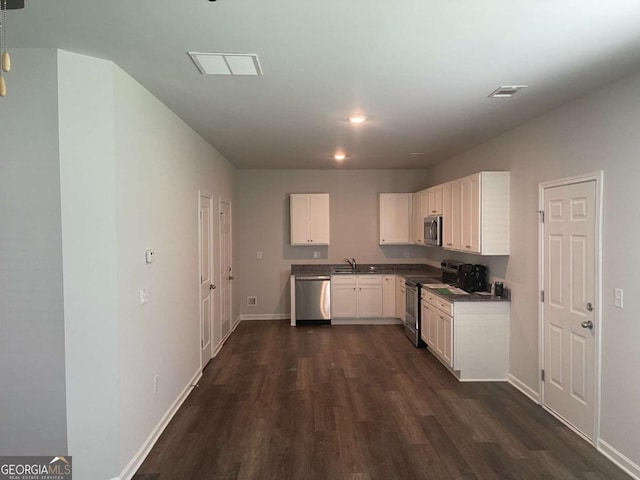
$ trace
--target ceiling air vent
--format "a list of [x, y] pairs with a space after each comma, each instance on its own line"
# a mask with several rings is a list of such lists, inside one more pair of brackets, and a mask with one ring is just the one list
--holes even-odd
[[258, 58], [256, 54], [215, 53], [210, 53], [188, 52], [188, 53], [201, 74], [212, 75], [233, 75], [254, 76], [263, 75]]
[[488, 97], [499, 98], [507, 98], [511, 97], [521, 90], [527, 87], [526, 85], [518, 85], [514, 86], [501, 86], [488, 95]]

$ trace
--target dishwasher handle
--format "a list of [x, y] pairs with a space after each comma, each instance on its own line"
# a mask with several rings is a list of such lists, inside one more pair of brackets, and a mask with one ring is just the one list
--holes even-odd
[[296, 281], [310, 281], [325, 280], [329, 280], [332, 278], [329, 276], [322, 275], [314, 276], [310, 276], [304, 275], [306, 276], [296, 276]]

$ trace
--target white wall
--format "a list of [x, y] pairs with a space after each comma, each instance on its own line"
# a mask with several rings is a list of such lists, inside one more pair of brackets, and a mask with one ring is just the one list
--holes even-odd
[[[240, 170], [239, 175], [239, 204], [238, 227], [240, 268], [238, 278], [241, 314], [266, 315], [288, 315], [290, 311], [289, 279], [291, 263], [342, 263], [345, 257], [355, 257], [358, 263], [424, 263], [426, 247], [408, 246], [379, 246], [379, 193], [418, 191], [427, 184], [427, 176], [424, 170]], [[289, 224], [289, 193], [330, 193], [330, 246], [291, 246]], [[246, 296], [258, 296], [257, 307], [247, 307]], [[320, 251], [321, 259], [313, 259], [313, 251]], [[262, 251], [263, 259], [257, 259], [257, 251]], [[404, 257], [405, 249], [411, 254], [409, 258]]]
[[[198, 237], [198, 191], [203, 188], [217, 198], [235, 201], [235, 168], [165, 106], [119, 68], [115, 67], [115, 172], [118, 320], [118, 362], [119, 466], [124, 468], [168, 409], [200, 369]], [[148, 289], [150, 302], [142, 307], [139, 303], [139, 291], [142, 287]], [[146, 264], [144, 254], [147, 247], [156, 250], [156, 260], [151, 264]], [[214, 222], [214, 252], [218, 253], [218, 223]], [[159, 375], [159, 392], [153, 393], [153, 378]]]
[[[141, 449], [199, 372], [198, 190], [236, 204], [236, 169], [165, 106], [111, 62], [57, 50], [15, 51], [15, 86], [0, 109], [1, 133], [0, 148], [0, 284], [0, 383], [0, 455], [73, 455], [75, 479], [106, 479], [132, 473], [130, 461], [140, 460]], [[151, 266], [144, 263], [144, 249], [155, 248], [158, 257]], [[139, 288], [149, 289], [150, 304], [139, 306]], [[158, 394], [153, 391], [153, 375], [160, 375]], [[215, 253], [219, 251], [215, 224]]]
[[60, 182], [58, 152], [58, 140], [56, 58], [54, 50], [16, 50], [12, 51], [15, 69], [6, 76], [8, 95], [0, 100], [0, 430], [0, 455], [63, 455], [67, 452], [65, 389], [64, 338], [62, 288], [62, 242], [60, 228]]
[[[538, 386], [538, 184], [543, 181], [600, 170], [604, 172], [603, 317], [602, 332], [602, 408], [601, 439], [640, 466], [640, 365], [638, 303], [640, 257], [637, 252], [637, 239], [640, 234], [637, 207], [637, 193], [640, 182], [640, 137], [637, 126], [640, 122], [640, 73], [594, 92], [429, 170], [429, 182], [436, 184], [481, 170], [511, 170], [511, 254], [509, 259], [483, 259], [493, 270], [505, 270], [505, 286], [512, 288], [511, 357], [511, 374], [537, 393]], [[623, 310], [613, 307], [613, 288], [624, 288], [625, 304]]]
[[70, 454], [74, 457], [74, 477], [81, 478], [113, 477], [119, 473], [116, 466], [117, 430], [117, 316], [115, 218], [115, 182], [113, 100], [113, 65], [109, 62], [58, 50], [58, 81], [60, 160], [64, 287], [68, 433]]

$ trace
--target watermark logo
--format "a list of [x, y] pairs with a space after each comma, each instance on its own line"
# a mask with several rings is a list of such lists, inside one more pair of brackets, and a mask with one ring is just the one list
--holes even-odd
[[0, 456], [0, 480], [72, 480], [72, 456]]

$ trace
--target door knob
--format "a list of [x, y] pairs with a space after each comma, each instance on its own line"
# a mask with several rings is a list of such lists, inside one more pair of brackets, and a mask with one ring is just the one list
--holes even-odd
[[589, 312], [593, 311], [593, 305], [591, 303], [587, 303], [586, 307]]
[[584, 328], [593, 329], [594, 323], [590, 320], [587, 321], [583, 321], [581, 324], [582, 327]]
[[216, 289], [216, 285], [214, 284], [210, 284], [209, 289], [212, 290]]

